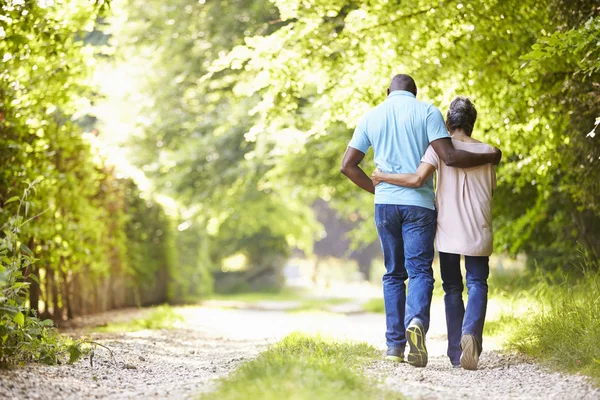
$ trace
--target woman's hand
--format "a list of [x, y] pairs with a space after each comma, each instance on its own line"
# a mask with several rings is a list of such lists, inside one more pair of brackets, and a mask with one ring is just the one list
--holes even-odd
[[379, 184], [384, 181], [384, 177], [386, 174], [380, 170], [378, 169], [376, 169], [372, 174], [371, 178], [373, 183], [373, 186], [377, 186]]

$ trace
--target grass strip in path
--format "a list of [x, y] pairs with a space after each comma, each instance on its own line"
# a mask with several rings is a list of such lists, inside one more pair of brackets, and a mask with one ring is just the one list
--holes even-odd
[[361, 367], [368, 363], [381, 357], [380, 351], [365, 343], [335, 342], [316, 337], [310, 337], [294, 333], [261, 354], [255, 359], [244, 364], [230, 376], [221, 380], [217, 391], [203, 395], [200, 400], [241, 400], [252, 399], [273, 400], [288, 399], [292, 400], [369, 399], [402, 399], [401, 394], [391, 393], [376, 381], [366, 376]]

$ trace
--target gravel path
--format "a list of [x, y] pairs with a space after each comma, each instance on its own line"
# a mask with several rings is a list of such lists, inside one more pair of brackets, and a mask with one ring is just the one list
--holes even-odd
[[438, 356], [431, 357], [426, 369], [417, 369], [405, 363], [396, 365], [381, 361], [374, 362], [368, 369], [368, 373], [380, 378], [385, 377], [384, 382], [390, 389], [402, 393], [411, 399], [559, 399], [600, 399], [600, 390], [590, 385], [587, 379], [581, 376], [571, 376], [549, 372], [519, 357], [502, 355], [494, 352], [482, 353], [478, 370], [474, 371], [452, 368], [446, 357]]
[[[8, 371], [0, 371], [0, 399], [78, 399], [87, 398], [114, 399], [189, 399], [214, 388], [215, 380], [228, 374], [243, 362], [254, 357], [268, 345], [295, 331], [318, 333], [342, 340], [365, 341], [383, 349], [384, 316], [373, 314], [292, 313], [283, 311], [281, 307], [270, 309], [220, 309], [214, 307], [184, 307], [176, 310], [184, 316], [186, 322], [172, 330], [141, 331], [123, 334], [87, 334], [93, 339], [109, 347], [114, 351], [117, 361], [116, 366], [105, 349], [97, 348], [93, 368], [87, 359], [73, 365], [53, 367], [34, 365]], [[478, 372], [451, 368], [445, 355], [445, 340], [443, 320], [443, 307], [435, 303], [432, 310], [434, 317], [428, 338], [430, 361], [426, 369], [415, 369], [406, 364], [397, 364], [378, 361], [368, 367], [367, 372], [380, 379], [392, 389], [415, 399], [600, 399], [600, 390], [581, 376], [572, 376], [548, 371], [519, 357], [500, 354], [494, 351], [484, 351]], [[123, 310], [77, 320], [72, 335], [80, 335], [86, 331], [81, 327], [103, 325], [106, 321], [125, 320], [143, 315], [146, 310]], [[496, 345], [489, 342], [486, 349], [493, 349]]]
[[[140, 331], [123, 334], [93, 333], [86, 336], [112, 349], [116, 359], [116, 365], [107, 350], [97, 347], [91, 366], [88, 358], [73, 365], [54, 366], [32, 365], [8, 371], [0, 371], [0, 399], [7, 399], [151, 399], [196, 399], [199, 393], [211, 389], [215, 379], [225, 376], [246, 360], [254, 357], [265, 347], [265, 343], [256, 343], [250, 340], [231, 340], [187, 325], [173, 330]], [[146, 314], [145, 310], [125, 310], [108, 314], [109, 319], [122, 321]], [[89, 320], [106, 319], [107, 315], [94, 316]], [[69, 332], [74, 336], [84, 333], [82, 329]], [[92, 325], [104, 325], [95, 321]]]

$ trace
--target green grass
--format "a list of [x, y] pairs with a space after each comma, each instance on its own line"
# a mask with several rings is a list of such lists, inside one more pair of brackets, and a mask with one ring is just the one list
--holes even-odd
[[236, 301], [251, 303], [255, 303], [263, 301], [296, 301], [306, 299], [306, 293], [299, 290], [284, 289], [280, 291], [248, 292], [225, 294], [214, 294], [207, 298], [207, 300], [213, 300]]
[[[309, 298], [310, 294], [306, 291], [298, 290], [285, 289], [277, 292], [250, 292], [226, 294], [216, 294], [211, 296], [208, 300], [229, 301], [233, 301], [242, 303], [255, 304], [266, 301], [281, 302], [297, 302], [299, 305], [286, 309], [286, 312], [292, 313], [299, 312], [329, 312], [329, 307], [352, 301], [351, 299], [343, 298]], [[228, 308], [236, 308], [236, 306], [231, 306]]]
[[334, 342], [317, 337], [313, 338], [298, 334], [292, 334], [251, 361], [244, 364], [229, 377], [222, 379], [217, 391], [202, 396], [200, 400], [243, 400], [250, 399], [273, 400], [286, 399], [290, 400], [377, 399], [400, 399], [401, 395], [391, 393], [382, 388], [375, 380], [366, 376], [362, 369], [369, 362], [381, 358], [380, 352], [372, 346], [362, 343]]
[[600, 272], [588, 272], [581, 279], [574, 283], [566, 280], [561, 284], [550, 285], [544, 282], [545, 287], [538, 285], [534, 290], [544, 289], [543, 294], [538, 296], [539, 306], [530, 313], [513, 325], [512, 333], [508, 340], [508, 346], [524, 353], [537, 357], [551, 365], [560, 369], [572, 372], [581, 372], [595, 378], [596, 382], [600, 384]]
[[385, 313], [385, 308], [383, 298], [374, 298], [366, 302], [363, 306], [363, 310], [367, 312], [378, 313]]
[[132, 320], [127, 322], [110, 324], [102, 327], [95, 328], [94, 330], [98, 332], [109, 332], [113, 333], [120, 332], [131, 332], [149, 329], [170, 329], [174, 327], [177, 322], [183, 321], [183, 317], [167, 305], [160, 305], [162, 306], [155, 307], [146, 317]]
[[517, 321], [514, 317], [507, 314], [502, 314], [499, 319], [493, 320], [487, 320], [487, 318], [485, 322], [484, 335], [484, 340], [486, 336], [495, 336], [505, 338], [510, 334], [509, 331], [515, 323]]
[[585, 258], [579, 274], [556, 272], [529, 272], [522, 276], [499, 276], [490, 280], [490, 297], [497, 297], [509, 302], [513, 310], [527, 308], [526, 312], [505, 313], [498, 321], [487, 321], [484, 334], [500, 334], [506, 336], [505, 347], [527, 354], [554, 368], [564, 371], [582, 373], [593, 377], [596, 383], [600, 385], [600, 272], [598, 261]]
[[326, 298], [322, 299], [308, 299], [302, 300], [300, 304], [296, 307], [285, 310], [290, 313], [301, 312], [330, 312], [329, 307], [341, 304], [351, 301], [351, 299], [341, 298]]

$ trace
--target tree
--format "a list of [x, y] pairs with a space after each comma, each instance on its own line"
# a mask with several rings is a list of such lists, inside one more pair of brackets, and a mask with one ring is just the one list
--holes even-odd
[[160, 191], [174, 197], [187, 211], [193, 223], [206, 227], [208, 234], [202, 239], [209, 241], [208, 251], [213, 265], [218, 266], [222, 258], [239, 252], [247, 254], [251, 267], [278, 264], [281, 257], [287, 255], [290, 244], [310, 247], [314, 225], [308, 206], [295, 198], [293, 193], [280, 190], [266, 184], [266, 177], [274, 166], [254, 156], [257, 150], [255, 144], [247, 140], [249, 130], [255, 119], [251, 112], [259, 98], [238, 99], [230, 92], [241, 75], [233, 69], [222, 71], [218, 80], [202, 80], [210, 63], [235, 45], [243, 42], [244, 36], [270, 33], [278, 28], [277, 9], [267, 1], [230, 0], [202, 2], [187, 0], [148, 3], [132, 0], [122, 10], [127, 19], [115, 33], [121, 43], [120, 54], [129, 57], [140, 57], [152, 73], [141, 91], [149, 101], [139, 112], [146, 122], [140, 129], [141, 134], [133, 140], [133, 156]]
[[[238, 79], [234, 92], [254, 97], [259, 92], [262, 99], [256, 109], [260, 117], [251, 132], [256, 132], [256, 147], [264, 150], [259, 157], [279, 166], [277, 177], [295, 177], [315, 196], [334, 199], [348, 214], [358, 212], [362, 219], [371, 218], [371, 199], [336, 177], [337, 165], [357, 121], [368, 109], [384, 99], [384, 91], [393, 73], [410, 72], [418, 83], [420, 97], [443, 108], [458, 93], [472, 97], [481, 112], [475, 135], [504, 150], [504, 162], [499, 170], [500, 184], [495, 200], [496, 249], [510, 253], [527, 252], [553, 268], [556, 253], [567, 257], [574, 252], [574, 241], [579, 240], [589, 249], [599, 250], [597, 224], [598, 173], [596, 147], [584, 136], [593, 127], [597, 91], [592, 90], [598, 67], [597, 47], [592, 47], [597, 34], [596, 21], [598, 10], [594, 2], [539, 1], [421, 1], [411, 2], [367, 1], [280, 0], [275, 2], [285, 23], [271, 35], [255, 35], [212, 64], [210, 76], [215, 80], [225, 69], [235, 69], [255, 79]], [[298, 152], [274, 151], [282, 140], [282, 132], [302, 144]], [[370, 240], [375, 231], [364, 223], [370, 233], [359, 232], [357, 237]], [[585, 185], [581, 184], [579, 161], [586, 172]], [[367, 169], [375, 167], [369, 158], [364, 164]]]

